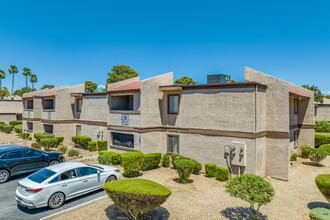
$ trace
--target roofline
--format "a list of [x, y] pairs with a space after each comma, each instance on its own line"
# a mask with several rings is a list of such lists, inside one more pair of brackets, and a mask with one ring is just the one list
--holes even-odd
[[107, 95], [107, 92], [97, 92], [89, 93], [85, 93], [73, 92], [75, 93], [70, 93], [71, 96], [75, 97], [90, 96], [98, 96]]
[[107, 91], [108, 94], [112, 94], [125, 93], [135, 92], [139, 92], [142, 90], [138, 89], [128, 89], [124, 90], [112, 91]]
[[214, 84], [206, 84], [188, 85], [170, 85], [162, 86], [158, 87], [161, 89], [170, 88], [176, 88], [179, 90], [183, 90], [202, 89], [211, 89], [234, 88], [248, 88], [252, 87], [259, 86], [265, 89], [267, 88], [267, 85], [256, 82], [241, 82], [239, 83], [232, 83]]

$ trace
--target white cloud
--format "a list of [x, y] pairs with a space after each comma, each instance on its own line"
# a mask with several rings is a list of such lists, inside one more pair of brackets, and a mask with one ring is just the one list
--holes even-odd
[[100, 85], [99, 84], [97, 88], [99, 89], [103, 89], [107, 87], [106, 86], [101, 84]]

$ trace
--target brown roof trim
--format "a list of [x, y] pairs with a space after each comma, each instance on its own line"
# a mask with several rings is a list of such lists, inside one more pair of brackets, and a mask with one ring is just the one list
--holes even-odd
[[128, 90], [113, 91], [107, 91], [108, 94], [113, 94], [128, 93], [134, 93], [142, 91], [139, 89], [126, 89]]
[[319, 103], [314, 105], [316, 106], [314, 107], [319, 107], [317, 106], [324, 107], [330, 107], [330, 104], [327, 104]]
[[53, 94], [55, 95], [36, 95], [32, 97], [34, 98], [47, 98], [54, 97], [57, 95]]
[[97, 92], [93, 93], [71, 93], [71, 96], [75, 97], [90, 96], [100, 96], [107, 95], [107, 92]]
[[214, 89], [233, 88], [249, 88], [257, 86], [266, 89], [267, 87], [267, 85], [256, 82], [245, 82], [241, 83], [234, 83], [216, 84], [206, 84], [188, 85], [172, 85], [160, 86], [159, 88], [162, 90], [169, 90], [172, 86], [172, 88], [181, 87], [183, 91], [184, 90], [201, 89]]
[[22, 117], [22, 120], [25, 121], [41, 121], [41, 118], [34, 118]]
[[0, 99], [0, 102], [4, 101], [3, 102], [7, 101], [12, 102], [22, 102], [22, 99], [16, 100], [18, 99]]

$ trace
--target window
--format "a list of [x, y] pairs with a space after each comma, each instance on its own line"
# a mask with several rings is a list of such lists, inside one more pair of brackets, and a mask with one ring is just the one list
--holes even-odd
[[81, 131], [81, 125], [76, 125], [76, 136], [81, 136], [82, 132]]
[[16, 114], [16, 120], [22, 120], [22, 114]]
[[76, 110], [77, 112], [81, 112], [82, 108], [82, 99], [77, 99], [76, 102]]
[[122, 96], [111, 96], [111, 110], [133, 110], [133, 95], [124, 95]]
[[39, 151], [37, 151], [32, 149], [30, 150], [25, 150], [24, 153], [24, 157], [37, 157], [42, 155], [43, 154]]
[[294, 98], [294, 113], [295, 115], [298, 114], [298, 98]]
[[77, 175], [75, 171], [76, 170], [70, 170], [68, 171], [67, 171], [61, 174], [59, 178], [60, 180], [64, 180], [71, 179], [77, 177]]
[[112, 144], [114, 145], [127, 147], [134, 148], [134, 135], [129, 134], [117, 133], [112, 132]]
[[29, 99], [31, 100], [26, 100], [25, 103], [25, 109], [33, 109], [33, 99]]
[[179, 95], [168, 95], [168, 113], [171, 114], [176, 114], [178, 113], [179, 105]]
[[177, 135], [168, 135], [168, 152], [173, 153], [179, 154], [179, 136]]
[[97, 169], [89, 167], [82, 167], [77, 169], [79, 174], [79, 176], [86, 176], [90, 175], [95, 174], [97, 173]]
[[43, 99], [42, 103], [43, 107], [43, 109], [48, 110], [54, 110], [54, 99]]
[[7, 155], [6, 159], [18, 159], [23, 157], [22, 151], [18, 151], [14, 152], [11, 152], [7, 153]]
[[38, 183], [42, 183], [43, 182], [49, 178], [56, 174], [55, 172], [50, 170], [46, 168], [42, 169], [28, 176], [28, 180], [29, 178], [30, 180]]
[[298, 132], [296, 129], [294, 132], [294, 147], [297, 147], [298, 145]]
[[45, 124], [44, 125], [44, 132], [49, 134], [53, 134], [53, 125]]
[[27, 122], [27, 130], [29, 131], [33, 131], [33, 122]]

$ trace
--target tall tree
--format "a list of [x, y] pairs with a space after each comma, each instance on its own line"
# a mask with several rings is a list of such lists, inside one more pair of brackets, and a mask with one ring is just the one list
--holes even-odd
[[85, 92], [87, 92], [92, 93], [97, 91], [97, 87], [98, 87], [97, 83], [90, 81], [86, 81], [85, 84]]
[[3, 88], [2, 87], [2, 78], [3, 80], [6, 76], [6, 73], [2, 70], [0, 70], [0, 98], [3, 98], [4, 97], [2, 93]]
[[9, 97], [10, 95], [10, 94], [7, 88], [5, 87], [3, 87], [1, 91], [2, 97]]
[[30, 81], [32, 85], [32, 90], [34, 90], [34, 84], [38, 82], [37, 76], [35, 74], [31, 74], [30, 79]]
[[186, 76], [184, 76], [175, 80], [175, 84], [188, 85], [194, 85], [198, 83], [191, 78]]
[[35, 91], [35, 88], [33, 91], [32, 88], [28, 87], [26, 90], [26, 87], [21, 87], [23, 88], [14, 91], [13, 95], [17, 96], [21, 96], [25, 93]]
[[28, 77], [32, 75], [30, 74], [32, 74], [30, 69], [25, 67], [24, 66], [22, 74], [26, 77], [26, 93], [28, 90]]
[[125, 65], [116, 65], [114, 66], [113, 66], [112, 70], [113, 71], [108, 73], [109, 77], [107, 80], [107, 84], [112, 83], [120, 81], [138, 76], [139, 74], [133, 69], [129, 66]]
[[13, 95], [14, 89], [14, 75], [18, 73], [18, 69], [15, 65], [11, 65], [8, 70], [11, 75], [12, 73], [12, 86], [11, 95]]
[[323, 99], [324, 95], [322, 93], [318, 88], [317, 86], [305, 84], [306, 85], [301, 86], [303, 87], [310, 90], [314, 92], [314, 99], [316, 102], [323, 103]]
[[40, 90], [45, 89], [50, 89], [54, 88], [54, 85], [48, 84], [44, 84], [40, 89]]

